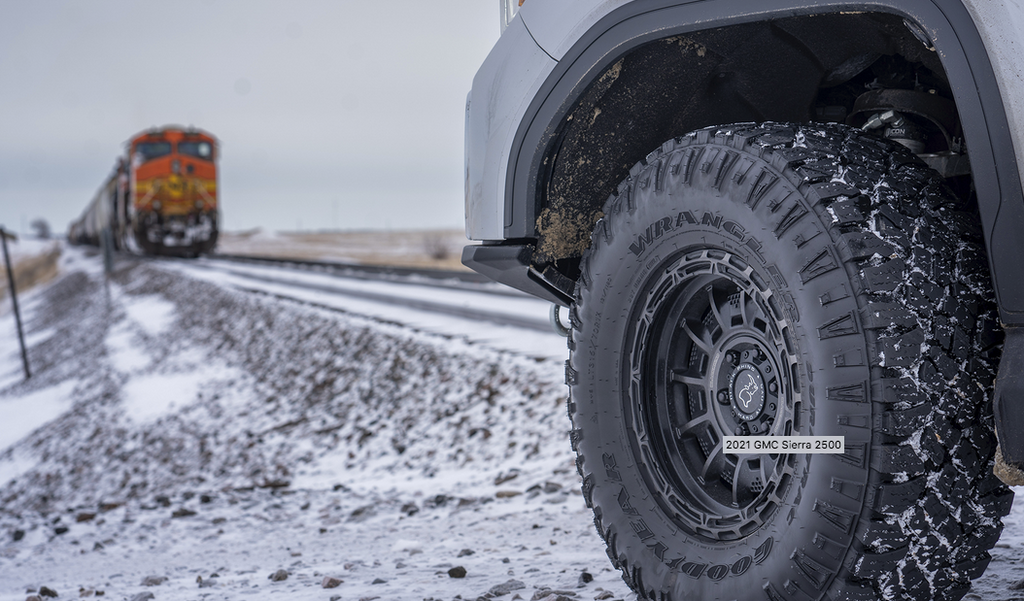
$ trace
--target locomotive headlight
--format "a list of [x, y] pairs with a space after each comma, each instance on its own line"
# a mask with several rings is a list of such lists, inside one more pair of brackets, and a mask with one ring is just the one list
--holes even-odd
[[180, 173], [180, 161], [176, 159], [174, 160], [173, 160], [171, 165], [172, 171], [172, 172], [176, 174]]
[[162, 204], [159, 200], [152, 202], [152, 206], [154, 210], [158, 211], [162, 208]]

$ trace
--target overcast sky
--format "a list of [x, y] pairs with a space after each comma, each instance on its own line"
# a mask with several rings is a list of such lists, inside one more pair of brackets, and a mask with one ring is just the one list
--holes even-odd
[[474, 73], [499, 35], [498, 1], [492, 0], [453, 0], [319, 1], [185, 0], [177, 2], [0, 0], [0, 223], [22, 231], [38, 216], [62, 232], [82, 211], [111, 170], [127, 139], [147, 128], [169, 124], [193, 125], [214, 134], [221, 141], [220, 194], [224, 229], [386, 229], [462, 227], [464, 104]]

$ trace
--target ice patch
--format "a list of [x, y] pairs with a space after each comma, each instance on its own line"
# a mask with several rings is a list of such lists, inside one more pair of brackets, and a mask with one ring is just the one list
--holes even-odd
[[176, 306], [159, 295], [147, 295], [134, 297], [123, 297], [125, 304], [124, 308], [130, 319], [136, 322], [149, 336], [158, 336], [170, 330], [176, 316]]
[[19, 397], [10, 399], [0, 399], [0, 415], [3, 421], [3, 426], [0, 430], [0, 450], [6, 449], [48, 422], [60, 416], [71, 406], [72, 396], [77, 380], [72, 380]]
[[122, 388], [124, 408], [128, 417], [137, 423], [145, 423], [153, 421], [171, 412], [175, 409], [183, 407], [194, 401], [204, 380], [210, 375], [199, 369], [197, 373], [157, 374], [140, 376], [130, 379]]
[[36, 465], [37, 461], [23, 452], [16, 451], [9, 457], [4, 459], [0, 459], [0, 487], [4, 486], [8, 482], [19, 477], [30, 470]]
[[[173, 412], [184, 409], [199, 399], [200, 393], [204, 390], [221, 387], [223, 383], [236, 380], [244, 376], [238, 370], [218, 363], [201, 365], [180, 365], [176, 366], [180, 371], [165, 373], [138, 375], [129, 379], [122, 388], [122, 399], [127, 417], [139, 424], [149, 423]], [[217, 394], [218, 405], [223, 408], [238, 406], [244, 402], [244, 398], [229, 391]]]
[[47, 340], [55, 334], [56, 330], [48, 328], [40, 331], [25, 335], [25, 341], [26, 347], [31, 348]]
[[134, 373], [150, 364], [150, 360], [144, 350], [133, 342], [134, 334], [126, 324], [122, 323], [110, 329], [105, 341], [109, 358], [114, 368], [123, 373], [129, 374]]

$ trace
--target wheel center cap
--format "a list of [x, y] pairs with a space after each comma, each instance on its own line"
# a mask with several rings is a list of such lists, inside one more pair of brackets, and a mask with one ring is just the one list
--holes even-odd
[[763, 409], [765, 400], [765, 385], [763, 377], [755, 366], [749, 363], [745, 363], [738, 366], [729, 378], [729, 389], [731, 405], [737, 416], [744, 421], [749, 421], [758, 417]]

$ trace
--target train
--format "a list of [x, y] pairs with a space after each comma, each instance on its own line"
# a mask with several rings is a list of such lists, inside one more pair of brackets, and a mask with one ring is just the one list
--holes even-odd
[[101, 186], [80, 217], [68, 226], [69, 243], [101, 246], [105, 236], [115, 250], [132, 252], [137, 254], [193, 257], [212, 252], [216, 245], [220, 218], [217, 180], [218, 140], [209, 133], [192, 127], [167, 126], [140, 132], [126, 143], [126, 155], [118, 157], [113, 171]]

